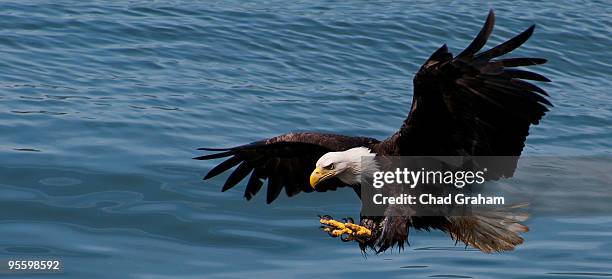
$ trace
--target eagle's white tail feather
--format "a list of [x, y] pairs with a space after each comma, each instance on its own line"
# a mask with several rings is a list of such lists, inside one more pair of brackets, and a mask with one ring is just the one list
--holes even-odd
[[508, 211], [491, 211], [479, 213], [473, 216], [454, 216], [448, 217], [450, 223], [447, 230], [453, 239], [463, 242], [484, 252], [488, 253], [514, 250], [515, 246], [519, 245], [523, 243], [523, 238], [518, 234], [529, 231], [528, 227], [520, 223], [528, 220], [528, 214], [523, 212], [511, 212], [511, 209], [519, 208], [527, 205], [525, 204], [509, 207]]

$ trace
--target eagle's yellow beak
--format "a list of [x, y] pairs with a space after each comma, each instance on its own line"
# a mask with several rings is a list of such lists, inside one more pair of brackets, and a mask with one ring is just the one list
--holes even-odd
[[311, 173], [310, 178], [310, 184], [314, 190], [316, 185], [330, 177], [333, 176], [333, 173], [319, 167], [316, 167], [314, 171]]

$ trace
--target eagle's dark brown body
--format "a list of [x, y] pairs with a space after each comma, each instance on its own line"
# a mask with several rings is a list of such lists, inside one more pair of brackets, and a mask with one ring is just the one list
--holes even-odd
[[[538, 58], [498, 58], [523, 44], [532, 34], [534, 26], [508, 41], [486, 51], [478, 53], [486, 42], [493, 28], [494, 17], [491, 11], [483, 28], [470, 45], [457, 56], [453, 56], [444, 45], [432, 54], [414, 77], [414, 91], [412, 105], [407, 118], [396, 133], [382, 141], [371, 138], [315, 133], [291, 133], [237, 147], [225, 149], [201, 149], [221, 152], [195, 158], [202, 160], [230, 157], [209, 172], [205, 178], [210, 178], [236, 166], [223, 187], [224, 191], [234, 186], [250, 174], [244, 195], [249, 200], [263, 187], [263, 180], [268, 180], [267, 203], [272, 202], [284, 188], [287, 195], [292, 196], [300, 192], [313, 192], [308, 178], [318, 158], [330, 151], [342, 151], [356, 147], [366, 147], [379, 156], [441, 155], [448, 156], [520, 156], [531, 124], [537, 124], [551, 105], [546, 99], [547, 93], [538, 87], [523, 80], [550, 81], [541, 75], [515, 67], [543, 64], [546, 60]], [[401, 246], [407, 239], [409, 226], [419, 229], [439, 229], [449, 232], [454, 238], [469, 243], [461, 235], [462, 228], [453, 227], [445, 217], [387, 217], [367, 218], [362, 216], [361, 224], [373, 229], [375, 236], [371, 242], [362, 244], [362, 249], [369, 246], [380, 252], [396, 244]], [[338, 187], [356, 185], [344, 185], [337, 179], [331, 179], [316, 187], [316, 191], [334, 190]], [[478, 247], [484, 250], [505, 250], [509, 247]], [[468, 226], [475, 220], [460, 220], [455, 223]], [[520, 238], [507, 241], [510, 245], [516, 245]], [[501, 175], [511, 176], [513, 169]]]

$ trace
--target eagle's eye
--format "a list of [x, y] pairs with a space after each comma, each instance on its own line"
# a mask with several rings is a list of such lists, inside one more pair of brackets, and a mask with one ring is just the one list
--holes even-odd
[[335, 168], [335, 164], [333, 163], [330, 164], [324, 167], [324, 169], [329, 170], [333, 170]]

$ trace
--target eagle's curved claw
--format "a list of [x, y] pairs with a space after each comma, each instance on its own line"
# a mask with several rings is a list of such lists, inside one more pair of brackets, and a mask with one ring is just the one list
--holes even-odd
[[371, 230], [363, 226], [355, 224], [352, 218], [348, 218], [342, 219], [342, 222], [335, 220], [330, 216], [327, 215], [320, 218], [321, 228], [331, 236], [334, 237], [340, 237], [343, 242], [351, 241], [355, 240], [361, 242], [367, 241], [372, 235]]

